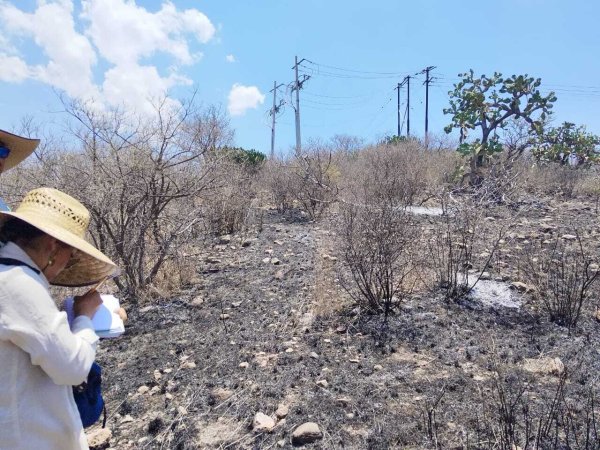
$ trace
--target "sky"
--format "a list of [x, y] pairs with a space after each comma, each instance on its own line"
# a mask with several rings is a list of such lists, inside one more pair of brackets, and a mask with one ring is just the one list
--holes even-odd
[[[275, 152], [285, 154], [295, 146], [293, 82], [295, 57], [302, 61], [298, 68], [301, 79], [307, 78], [300, 91], [301, 145], [327, 140], [336, 135], [356, 136], [369, 143], [398, 132], [397, 84], [412, 74], [410, 96], [410, 132], [420, 137], [424, 134], [425, 102], [424, 75], [419, 74], [425, 67], [434, 66], [429, 94], [429, 133], [440, 136], [450, 119], [442, 113], [448, 105], [448, 94], [460, 73], [473, 69], [476, 74], [528, 74], [542, 79], [542, 93], [554, 91], [558, 98], [554, 108], [554, 124], [568, 121], [587, 126], [588, 131], [600, 134], [600, 26], [600, 2], [592, 0], [508, 0], [489, 2], [466, 0], [440, 0], [418, 1], [390, 0], [363, 1], [353, 0], [171, 0], [0, 0], [0, 129], [16, 129], [23, 117], [32, 117], [43, 126], [59, 133], [66, 128], [60, 97], [91, 101], [103, 108], [121, 106], [145, 114], [151, 110], [152, 100], [168, 95], [174, 105], [196, 93], [195, 101], [201, 106], [218, 105], [229, 120], [238, 146], [270, 153], [274, 81], [278, 84], [277, 103], [284, 101], [276, 116]], [[407, 90], [400, 90], [402, 134], [407, 132]]]

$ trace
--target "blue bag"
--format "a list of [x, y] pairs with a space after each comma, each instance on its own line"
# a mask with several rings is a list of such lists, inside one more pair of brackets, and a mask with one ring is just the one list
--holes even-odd
[[106, 417], [105, 406], [101, 390], [101, 367], [94, 361], [88, 375], [87, 381], [78, 386], [73, 386], [73, 395], [79, 411], [83, 426], [85, 429], [98, 421], [103, 411], [104, 413], [103, 429], [106, 422]]

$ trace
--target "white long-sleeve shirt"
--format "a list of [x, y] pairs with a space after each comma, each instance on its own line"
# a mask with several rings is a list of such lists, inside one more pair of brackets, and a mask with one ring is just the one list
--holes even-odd
[[[70, 329], [65, 312], [59, 311], [48, 290], [49, 284], [43, 274], [37, 274], [28, 267], [0, 265], [0, 450], [70, 450], [89, 449], [71, 387], [85, 381], [95, 357], [97, 338], [89, 318], [82, 316], [76, 317]], [[10, 242], [0, 249], [0, 257], [16, 259], [36, 268], [35, 264], [23, 250]]]

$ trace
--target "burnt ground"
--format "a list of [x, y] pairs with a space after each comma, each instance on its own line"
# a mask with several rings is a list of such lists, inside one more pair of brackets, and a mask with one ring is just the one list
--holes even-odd
[[[97, 357], [103, 369], [109, 419], [107, 425], [112, 431], [111, 449], [191, 449], [196, 448], [251, 449], [292, 448], [291, 434], [301, 423], [316, 422], [324, 436], [305, 448], [333, 449], [442, 448], [492, 448], [489, 431], [496, 425], [500, 394], [518, 400], [526, 398], [531, 416], [547, 409], [564, 372], [561, 367], [531, 369], [528, 359], [557, 358], [568, 370], [566, 397], [584, 409], [587, 389], [594, 385], [600, 365], [599, 350], [600, 324], [595, 320], [596, 297], [591, 299], [576, 329], [571, 332], [551, 322], [528, 293], [523, 293], [521, 309], [487, 306], [476, 301], [446, 302], [439, 294], [424, 290], [407, 298], [390, 319], [383, 338], [381, 317], [359, 314], [336, 279], [340, 264], [335, 222], [318, 224], [299, 221], [268, 210], [262, 232], [209, 243], [197, 260], [197, 277], [175, 297], [130, 308], [126, 335], [103, 343]], [[519, 250], [529, 243], [561, 236], [563, 224], [581, 228], [586, 248], [597, 258], [599, 229], [593, 205], [582, 200], [562, 201], [551, 200], [520, 205], [521, 215], [506, 236], [492, 270], [495, 276], [503, 276], [510, 281], [524, 281]], [[289, 408], [270, 433], [253, 431], [253, 420], [258, 411], [272, 417], [283, 404]], [[501, 222], [514, 213], [504, 207], [488, 211], [488, 223]], [[515, 420], [517, 429], [526, 423], [520, 415]], [[577, 446], [547, 448], [585, 448], [580, 439]], [[434, 219], [424, 217], [424, 227]]]

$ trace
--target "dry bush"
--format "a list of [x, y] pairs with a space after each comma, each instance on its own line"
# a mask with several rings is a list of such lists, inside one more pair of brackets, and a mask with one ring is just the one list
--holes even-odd
[[200, 202], [205, 229], [210, 233], [219, 235], [228, 234], [248, 229], [254, 223], [256, 208], [254, 204], [257, 197], [257, 182], [259, 169], [248, 166], [225, 157], [221, 158], [212, 165], [213, 175], [218, 180], [211, 188], [202, 193]]
[[458, 160], [454, 152], [425, 150], [416, 140], [387, 145], [385, 144], [368, 148], [356, 153], [343, 155], [339, 164], [343, 173], [343, 181], [342, 188], [344, 194], [362, 192], [362, 196], [369, 196], [378, 201], [388, 201], [408, 205], [421, 203], [425, 201], [441, 188], [451, 181], [449, 174], [454, 172]]
[[272, 202], [279, 212], [285, 212], [289, 210], [293, 207], [293, 201], [294, 197], [293, 188], [292, 167], [289, 159], [279, 158], [267, 161], [262, 171], [262, 184], [269, 195]]
[[597, 449], [600, 445], [599, 429], [600, 425], [597, 409], [598, 386], [596, 381], [584, 386], [574, 382], [576, 377], [567, 368], [560, 374], [550, 395], [532, 392], [535, 388], [536, 381], [522, 371], [492, 363], [493, 376], [491, 388], [481, 391], [481, 405], [477, 420], [467, 433], [467, 449], [481, 449], [498, 450], [522, 448], [535, 450], [558, 449]]
[[77, 151], [52, 153], [40, 162], [37, 169], [30, 172], [34, 183], [58, 188], [76, 197], [89, 209], [91, 216], [90, 234], [95, 244], [118, 263], [122, 271], [116, 282], [122, 292], [134, 301], [138, 300], [156, 280], [164, 264], [177, 259], [181, 248], [196, 238], [195, 232], [203, 217], [199, 196], [219, 182], [217, 171], [212, 170], [217, 162], [210, 155], [217, 149], [229, 143], [232, 135], [224, 116], [213, 107], [200, 112], [189, 101], [175, 111], [171, 103], [164, 101], [157, 105], [154, 116], [137, 117], [120, 111], [99, 112], [87, 105], [78, 103], [66, 105], [67, 111], [73, 119], [72, 135], [80, 142]]
[[489, 270], [500, 241], [515, 220], [511, 218], [500, 226], [485, 221], [486, 207], [492, 201], [493, 195], [487, 196], [480, 191], [472, 195], [451, 196], [449, 192], [441, 194], [438, 198], [443, 212], [425, 236], [427, 252], [425, 264], [432, 275], [430, 284], [433, 291], [437, 291], [441, 286], [446, 300], [458, 300], [468, 295], [480, 280], [484, 271]]
[[368, 206], [345, 203], [341, 205], [340, 232], [342, 243], [342, 256], [344, 264], [350, 273], [351, 281], [345, 280], [343, 284], [353, 299], [369, 313], [383, 313], [386, 321], [394, 305], [400, 302], [412, 289], [409, 276], [414, 269], [413, 244], [415, 237], [415, 229], [411, 215], [404, 208], [396, 207], [388, 203], [383, 202]]
[[577, 324], [583, 308], [590, 299], [590, 292], [598, 276], [598, 269], [584, 250], [578, 231], [574, 231], [576, 238], [572, 243], [563, 239], [556, 239], [548, 246], [531, 246], [524, 251], [524, 258], [527, 269], [524, 273], [528, 279], [536, 288], [534, 295], [537, 300], [541, 302], [549, 316], [551, 321], [566, 327], [571, 331]]
[[306, 213], [311, 220], [318, 220], [330, 206], [337, 201], [338, 193], [338, 184], [340, 177], [339, 168], [334, 164], [333, 153], [331, 149], [314, 146], [304, 150], [301, 155], [295, 156], [292, 162], [292, 169], [290, 175], [289, 183], [294, 201], [298, 204], [301, 210]]
[[525, 160], [521, 162], [528, 165], [521, 178], [522, 182], [522, 189], [531, 194], [554, 196], [561, 196], [566, 199], [572, 198], [579, 188], [581, 182], [584, 177], [585, 169], [580, 169], [554, 164], [534, 164], [529, 160]]

